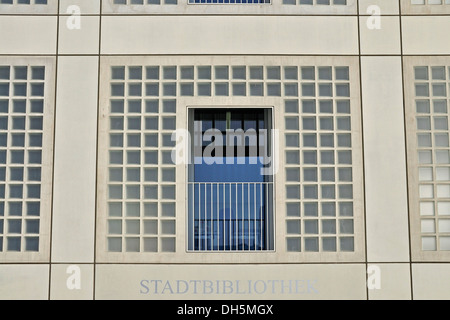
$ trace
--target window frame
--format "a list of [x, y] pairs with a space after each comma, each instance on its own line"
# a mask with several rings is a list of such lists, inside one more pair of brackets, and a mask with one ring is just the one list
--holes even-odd
[[[417, 141], [416, 116], [415, 74], [413, 69], [417, 66], [428, 66], [426, 67], [443, 66], [450, 67], [450, 58], [442, 56], [418, 56], [416, 57], [404, 57], [404, 68], [405, 112], [406, 136], [407, 157], [408, 197], [410, 224], [410, 231], [411, 257], [413, 262], [430, 261], [435, 261], [437, 262], [450, 260], [450, 251], [426, 251], [422, 250], [422, 242], [421, 221], [419, 202], [420, 201], [419, 192], [419, 179], [418, 166], [419, 168]], [[450, 97], [450, 89], [447, 85], [447, 101]], [[437, 219], [438, 215], [435, 211], [433, 218]], [[432, 100], [432, 95], [429, 95], [428, 99]], [[432, 180], [431, 183], [436, 184], [436, 180]], [[435, 234], [440, 234], [437, 230]]]
[[[43, 127], [42, 156], [41, 169], [40, 196], [39, 235], [39, 250], [36, 252], [23, 251], [17, 252], [6, 251], [0, 252], [0, 263], [27, 262], [48, 262], [50, 258], [50, 244], [52, 199], [53, 177], [53, 156], [54, 148], [53, 144], [54, 134], [55, 82], [55, 69], [56, 59], [53, 57], [6, 57], [0, 58], [0, 65], [20, 66], [25, 65], [29, 67], [38, 66], [45, 66], [44, 99]], [[25, 216], [22, 215], [23, 222]], [[24, 237], [22, 232], [21, 237]]]
[[[362, 176], [363, 164], [359, 70], [359, 62], [357, 57], [341, 56], [314, 57], [310, 56], [254, 56], [250, 59], [244, 56], [204, 56], [200, 57], [186, 56], [111, 56], [102, 58], [100, 69], [99, 123], [98, 150], [96, 256], [96, 260], [100, 263], [122, 262], [127, 263], [142, 263], [153, 261], [160, 263], [276, 263], [303, 262], [334, 262], [338, 261], [355, 262], [363, 262], [365, 258], [364, 191]], [[215, 66], [311, 66], [349, 66], [352, 114], [352, 132], [355, 132], [353, 149], [355, 154], [353, 167], [356, 168], [354, 190], [355, 207], [354, 234], [354, 252], [286, 252], [286, 230], [285, 199], [286, 195], [284, 190], [285, 176], [283, 172], [284, 154], [284, 144], [277, 145], [280, 151], [274, 159], [281, 164], [274, 178], [274, 203], [276, 215], [274, 223], [275, 235], [274, 252], [230, 252], [226, 254], [214, 252], [187, 252], [187, 214], [186, 210], [187, 168], [186, 164], [177, 164], [176, 201], [177, 210], [176, 223], [176, 252], [160, 252], [156, 253], [146, 252], [107, 252], [106, 247], [106, 192], [107, 180], [105, 168], [107, 153], [107, 122], [110, 93], [111, 66], [203, 66]], [[241, 96], [177, 96], [177, 128], [188, 129], [188, 108], [197, 108], [215, 106], [226, 109], [230, 106], [239, 106], [265, 108], [274, 108], [273, 116], [274, 120], [273, 129], [279, 129], [278, 135], [271, 141], [277, 141], [284, 136], [284, 96], [265, 96], [261, 97]]]

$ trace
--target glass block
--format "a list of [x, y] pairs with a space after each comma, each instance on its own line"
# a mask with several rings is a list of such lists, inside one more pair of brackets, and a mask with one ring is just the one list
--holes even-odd
[[249, 67], [249, 71], [250, 79], [253, 80], [263, 80], [264, 78], [264, 70], [262, 66], [251, 66]]
[[310, 252], [318, 252], [319, 250], [319, 242], [318, 238], [305, 238], [304, 243], [305, 247], [305, 251]]
[[303, 113], [315, 113], [316, 111], [316, 104], [315, 100], [302, 100], [302, 109]]
[[108, 234], [111, 235], [121, 235], [122, 233], [122, 220], [108, 220]]
[[7, 219], [8, 225], [7, 232], [11, 234], [21, 234], [22, 232], [22, 220], [13, 220], [9, 219], [8, 221]]
[[210, 80], [211, 78], [211, 66], [199, 66], [197, 67], [198, 79], [203, 80]]
[[316, 130], [316, 117], [302, 117], [303, 130]]
[[353, 203], [351, 202], [340, 202], [339, 205], [339, 215], [342, 216], [348, 217], [353, 216]]
[[121, 217], [122, 215], [122, 203], [112, 202], [111, 201], [108, 205], [108, 215], [111, 217]]
[[26, 205], [26, 215], [29, 216], [40, 216], [40, 203], [38, 202], [27, 202]]
[[144, 216], [147, 217], [157, 217], [158, 215], [158, 204], [155, 202], [147, 202], [149, 203], [144, 203]]
[[352, 152], [350, 151], [338, 151], [338, 163], [341, 164], [352, 164]]
[[299, 135], [297, 134], [285, 134], [285, 139], [286, 147], [299, 147]]
[[436, 241], [436, 237], [422, 237], [422, 250], [427, 251], [435, 251], [437, 250]]
[[300, 203], [298, 202], [288, 202], [290, 203], [286, 203], [286, 215], [289, 217], [299, 217], [300, 215]]
[[424, 67], [420, 66], [421, 67], [416, 67], [414, 68], [415, 76], [415, 80], [428, 80], [429, 78], [428, 71], [428, 67]]
[[448, 219], [439, 219], [438, 222], [438, 228], [440, 233], [450, 233], [450, 220]]
[[439, 247], [441, 251], [449, 251], [450, 249], [450, 237], [444, 237], [440, 236], [439, 239]]
[[214, 67], [215, 73], [215, 77], [213, 77], [217, 80], [228, 80], [229, 78], [229, 67], [227, 66], [216, 66]]
[[436, 163], [439, 164], [450, 164], [450, 158], [449, 151], [447, 150], [436, 150], [435, 154], [436, 156]]
[[340, 185], [338, 186], [338, 190], [339, 198], [342, 199], [349, 199], [353, 198], [353, 189], [352, 185]]
[[17, 80], [27, 80], [28, 70], [26, 66], [17, 66], [15, 67], [14, 68], [14, 79]]
[[288, 67], [284, 67], [284, 79], [287, 80], [298, 80], [298, 67], [294, 66], [286, 66]]
[[298, 96], [298, 85], [297, 83], [293, 84], [289, 83], [285, 83], [284, 86], [284, 88], [285, 96], [296, 97]]
[[112, 199], [122, 199], [122, 186], [109, 186], [109, 198]]
[[339, 167], [338, 172], [339, 181], [344, 182], [351, 182], [352, 180], [352, 168], [340, 168]]
[[448, 133], [436, 133], [435, 135], [434, 133], [435, 142], [435, 146], [440, 147], [449, 147], [449, 138]]
[[288, 252], [301, 252], [301, 238], [297, 238], [289, 237], [290, 238], [286, 238], [286, 248]]
[[318, 204], [315, 202], [307, 202], [303, 204], [304, 211], [304, 216], [311, 217], [317, 217], [318, 215]]
[[301, 229], [300, 220], [287, 220], [286, 223], [286, 233], [289, 234], [299, 234], [301, 233]]
[[142, 67], [138, 66], [130, 66], [128, 69], [128, 79], [133, 80], [141, 80], [142, 78]]
[[0, 66], [0, 80], [9, 80], [10, 78], [10, 67], [8, 66]]
[[307, 199], [318, 199], [318, 186], [314, 185], [305, 185], [304, 187], [303, 185], [304, 198]]
[[134, 203], [126, 203], [125, 207], [126, 209], [126, 216], [129, 217], [139, 217], [140, 215], [140, 203], [136, 202], [132, 202]]
[[450, 185], [437, 185], [436, 188], [437, 189], [436, 194], [438, 198], [449, 198], [450, 196]]
[[305, 97], [314, 97], [315, 95], [315, 84], [302, 84], [302, 96]]
[[246, 84], [244, 83], [233, 83], [232, 86], [232, 92], [234, 96], [246, 96]]
[[161, 244], [161, 251], [164, 252], [175, 252], [176, 250], [176, 245], [175, 238], [160, 238]]
[[326, 237], [322, 239], [322, 247], [323, 251], [328, 252], [336, 252], [337, 250], [337, 246], [336, 244], [337, 242], [335, 237]]
[[281, 84], [277, 83], [267, 83], [267, 95], [270, 96], [281, 96]]
[[325, 234], [336, 234], [336, 220], [332, 219], [326, 219], [328, 220], [323, 220], [321, 221], [322, 225], [322, 233]]
[[161, 216], [164, 217], [175, 217], [176, 213], [176, 207], [175, 203], [162, 203], [161, 206]]
[[336, 203], [332, 202], [322, 202], [321, 206], [322, 210], [322, 216], [325, 217], [332, 217], [336, 216]]
[[19, 252], [21, 249], [21, 238], [19, 237], [7, 237], [7, 251]]
[[419, 206], [420, 210], [420, 215], [423, 216], [434, 216], [435, 212], [435, 209], [434, 202], [420, 202]]
[[321, 195], [322, 199], [335, 199], [335, 186], [333, 185], [322, 185], [321, 188]]
[[329, 97], [333, 96], [333, 92], [332, 85], [331, 83], [327, 84], [329, 83], [325, 84], [320, 84], [318, 85], [319, 91], [319, 96], [322, 97]]
[[319, 80], [332, 80], [332, 68], [330, 67], [318, 67], [318, 70]]
[[321, 181], [324, 182], [334, 182], [335, 180], [335, 169], [333, 168], [321, 168]]
[[125, 238], [126, 252], [140, 252], [140, 239], [138, 238]]
[[339, 100], [341, 101], [337, 101], [336, 104], [337, 112], [340, 113], [345, 114], [349, 114], [350, 112], [350, 101], [346, 100]]
[[244, 66], [233, 66], [232, 69], [232, 77], [233, 79], [244, 80], [246, 79], [246, 67]]
[[176, 174], [175, 168], [165, 168], [163, 169], [162, 170], [162, 181], [165, 182], [175, 182]]
[[304, 168], [303, 171], [303, 180], [309, 182], [316, 182], [318, 181], [318, 177], [317, 168]]
[[289, 199], [300, 199], [300, 187], [297, 185], [289, 185], [287, 186], [286, 187], [286, 198]]
[[447, 113], [447, 100], [433, 100], [433, 109], [435, 113]]
[[144, 223], [144, 234], [149, 235], [157, 235], [158, 233], [158, 220], [145, 220]]
[[[261, 83], [250, 83], [249, 86], [250, 92], [250, 96], [263, 96], [264, 94], [264, 85], [261, 81]], [[291, 112], [289, 111], [284, 111], [287, 112]], [[288, 110], [287, 108], [286, 110]]]
[[161, 234], [164, 235], [174, 235], [176, 231], [176, 225], [174, 220], [162, 220], [161, 222], [160, 220], [161, 226]]
[[334, 129], [333, 118], [331, 117], [320, 117], [320, 122], [319, 120], [320, 125], [320, 129], [323, 130], [332, 130]]
[[332, 134], [320, 134], [320, 146], [323, 147], [327, 148], [328, 147], [334, 147], [334, 135]]
[[267, 74], [267, 79], [272, 80], [280, 80], [281, 78], [281, 68], [277, 66], [271, 66], [266, 68]]
[[303, 147], [317, 147], [317, 135], [315, 134], [304, 134], [302, 135], [303, 143]]
[[156, 186], [145, 186], [144, 189], [144, 198], [147, 199], [157, 199], [158, 197], [158, 187]]
[[321, 161], [320, 159], [321, 164], [335, 164], [334, 151], [321, 151], [320, 153]]
[[[419, 164], [431, 164], [432, 162], [432, 152], [430, 151], [419, 151], [418, 154]], [[448, 155], [448, 150], [447, 153]]]
[[285, 117], [285, 129], [288, 130], [298, 130], [299, 128], [299, 118], [297, 117]]
[[9, 87], [9, 83], [0, 83], [0, 96], [7, 97], [9, 96], [10, 92]]
[[448, 118], [446, 117], [434, 117], [434, 129], [437, 130], [448, 130]]
[[121, 66], [119, 67], [112, 67], [111, 70], [111, 79], [114, 80], [124, 80], [125, 78], [125, 67]]
[[25, 237], [25, 251], [32, 252], [38, 252], [39, 250], [39, 237]]
[[315, 67], [303, 67], [302, 66], [301, 71], [302, 80], [315, 80]]
[[116, 238], [108, 237], [108, 251], [111, 252], [122, 252], [122, 239], [120, 238]]
[[344, 251], [353, 252], [354, 250], [354, 238], [352, 237], [341, 237], [339, 238], [340, 242], [340, 251]]
[[432, 181], [433, 179], [433, 172], [432, 168], [428, 167], [423, 167], [419, 168], [419, 181]]
[[436, 181], [449, 181], [450, 179], [450, 168], [448, 167], [440, 168], [442, 167], [437, 167], [436, 170]]
[[151, 238], [147, 238], [147, 237], [143, 239], [144, 251], [145, 252], [158, 252], [158, 239], [155, 237]]
[[333, 113], [333, 102], [330, 100], [320, 100], [319, 103], [319, 107], [320, 113], [331, 114]]
[[211, 83], [198, 83], [197, 86], [197, 92], [199, 96], [211, 96]]
[[303, 154], [303, 163], [306, 164], [317, 164], [317, 152], [315, 151], [304, 151]]
[[353, 220], [345, 219], [347, 220], [339, 220], [339, 232], [342, 234], [353, 234], [354, 232], [354, 227]]

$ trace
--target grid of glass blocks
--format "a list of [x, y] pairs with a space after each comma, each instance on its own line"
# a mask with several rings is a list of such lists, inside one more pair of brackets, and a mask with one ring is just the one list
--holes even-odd
[[312, 5], [310, 6], [317, 5], [336, 5], [338, 6], [347, 5], [347, 0], [283, 0], [283, 4], [290, 5], [296, 5], [294, 4], [303, 5]]
[[0, 0], [0, 4], [11, 4], [11, 5], [15, 4], [19, 5], [23, 4], [28, 5], [32, 4], [41, 5], [47, 5], [47, 0]]
[[450, 0], [411, 0], [411, 4], [414, 5], [444, 5], [450, 4]]
[[178, 4], [178, 0], [130, 0], [113, 0], [113, 4], [116, 5], [160, 5], [163, 1], [163, 4], [170, 5], [174, 5]]
[[[299, 68], [284, 68], [285, 87], [299, 88], [299, 99], [285, 99], [285, 138], [286, 216], [287, 252], [354, 252], [354, 244], [352, 142], [349, 66], [303, 66]], [[300, 80], [298, 84], [297, 76]]]
[[450, 156], [449, 133], [449, 114], [448, 110], [450, 83], [450, 67], [442, 66], [418, 66], [414, 67], [416, 116], [418, 171], [420, 224], [421, 228], [422, 251], [450, 251]]
[[176, 192], [175, 183], [176, 169], [171, 157], [171, 151], [174, 143], [171, 139], [171, 135], [176, 125], [176, 114], [175, 85], [171, 82], [176, 80], [176, 67], [143, 66], [118, 66], [112, 68], [110, 111], [109, 118], [108, 209], [108, 252], [175, 252], [175, 200]]
[[44, 91], [45, 66], [0, 66], [0, 251], [7, 252], [35, 252], [39, 251], [41, 180], [42, 158]]

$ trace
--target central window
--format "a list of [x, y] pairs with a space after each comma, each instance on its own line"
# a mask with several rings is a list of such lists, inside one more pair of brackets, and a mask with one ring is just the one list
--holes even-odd
[[193, 251], [239, 251], [246, 250], [257, 251], [273, 249], [273, 191], [271, 145], [271, 109], [244, 109], [240, 108], [220, 109], [190, 109], [189, 122], [191, 138], [191, 162], [189, 166], [188, 219], [188, 250]]

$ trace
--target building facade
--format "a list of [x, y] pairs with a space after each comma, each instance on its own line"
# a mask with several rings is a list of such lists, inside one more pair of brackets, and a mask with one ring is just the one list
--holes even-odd
[[446, 30], [450, 29], [450, 0], [4, 0], [0, 2], [0, 299], [450, 299], [450, 153], [448, 106], [450, 102], [450, 44]]

